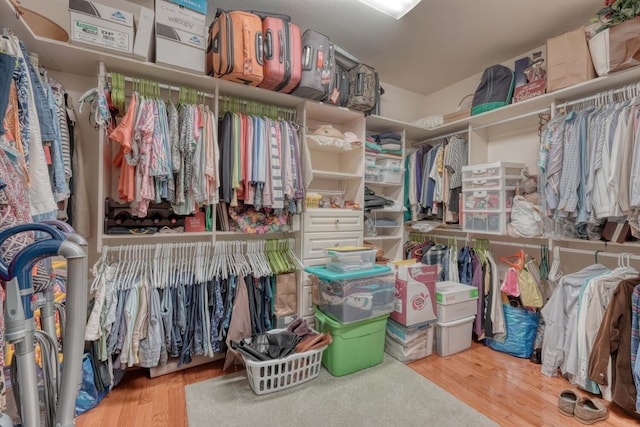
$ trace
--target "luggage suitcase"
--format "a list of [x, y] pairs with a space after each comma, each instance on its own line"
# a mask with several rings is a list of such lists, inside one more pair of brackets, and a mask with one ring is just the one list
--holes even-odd
[[349, 71], [349, 94], [348, 101], [346, 106], [350, 109], [366, 112], [372, 111], [376, 104], [376, 98], [379, 90], [377, 82], [375, 69], [365, 64], [358, 64]]
[[291, 22], [288, 15], [271, 15], [261, 12], [252, 12], [262, 18], [262, 25], [264, 52], [263, 69], [264, 77], [259, 87], [266, 89], [287, 93], [291, 92], [299, 83], [302, 71], [302, 38], [300, 28]]
[[300, 82], [298, 86], [292, 93], [294, 95], [315, 100], [321, 100], [326, 97], [332, 85], [332, 79], [335, 74], [334, 46], [328, 37], [314, 30], [306, 30], [302, 36], [302, 73]]
[[346, 106], [349, 98], [349, 74], [343, 67], [336, 63], [334, 76], [332, 79], [332, 86], [323, 101], [340, 106]]
[[209, 42], [207, 50], [207, 73], [215, 77], [256, 87], [263, 79], [263, 48], [262, 21], [259, 16], [245, 11], [225, 11], [218, 9], [215, 19], [210, 28]]

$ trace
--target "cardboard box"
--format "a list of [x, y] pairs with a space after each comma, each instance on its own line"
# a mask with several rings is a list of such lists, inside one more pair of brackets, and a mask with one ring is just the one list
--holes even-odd
[[161, 24], [156, 24], [156, 63], [180, 68], [198, 72], [204, 73], [205, 69], [205, 56], [206, 40], [203, 36], [199, 36], [189, 33]]
[[155, 26], [154, 17], [155, 15], [153, 10], [145, 7], [141, 7], [137, 22], [135, 40], [133, 50], [133, 56], [139, 60], [151, 62], [154, 60], [155, 36]]
[[437, 274], [437, 266], [430, 266], [420, 263], [408, 264], [392, 264], [396, 268], [395, 295], [394, 310], [389, 317], [395, 321], [405, 326], [411, 326], [428, 323], [437, 320], [435, 295]]
[[544, 94], [546, 89], [546, 79], [539, 79], [534, 81], [520, 86], [515, 88], [513, 99], [513, 103], [522, 101]]
[[185, 7], [204, 15], [207, 15], [207, 8], [208, 0], [169, 0], [171, 2]]
[[69, 0], [70, 30], [70, 39], [72, 43], [78, 43], [131, 55], [133, 50], [134, 40], [134, 20], [132, 14], [123, 10], [113, 8], [87, 0]]
[[551, 92], [580, 83], [587, 81], [596, 77], [596, 72], [593, 65], [585, 33], [584, 26], [575, 30], [547, 40], [547, 92]]
[[443, 120], [444, 124], [446, 124], [459, 120], [469, 117], [470, 117], [471, 113], [471, 109], [467, 108], [462, 110], [451, 113], [446, 114], [443, 116]]
[[204, 37], [207, 35], [206, 14], [199, 13], [178, 4], [165, 0], [156, 0], [155, 6], [156, 24], [161, 24], [189, 33]]

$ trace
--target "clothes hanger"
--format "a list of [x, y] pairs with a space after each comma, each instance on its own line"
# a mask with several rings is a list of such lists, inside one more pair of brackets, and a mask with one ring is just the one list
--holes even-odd
[[499, 259], [507, 264], [511, 267], [517, 270], [522, 270], [526, 262], [526, 256], [525, 252], [521, 249], [516, 254], [507, 256], [500, 257]]

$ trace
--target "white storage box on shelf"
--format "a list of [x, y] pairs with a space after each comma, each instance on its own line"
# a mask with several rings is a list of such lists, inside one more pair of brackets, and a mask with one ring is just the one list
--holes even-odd
[[87, 0], [70, 0], [68, 5], [70, 20], [70, 36], [71, 42], [87, 45], [94, 48], [110, 50], [123, 54], [132, 55], [134, 43], [134, 18], [132, 13]]
[[[323, 353], [327, 347], [326, 345], [320, 348], [300, 353], [294, 353], [284, 358], [264, 361], [256, 361], [242, 355], [246, 368], [246, 374], [252, 389], [258, 395], [266, 394], [286, 389], [311, 380], [317, 377], [320, 372]], [[283, 331], [285, 329], [274, 329], [268, 333], [275, 333]]]
[[367, 155], [369, 154], [365, 155], [365, 168], [370, 167], [376, 167], [376, 159], [375, 155]]
[[382, 179], [382, 170], [378, 168], [375, 164], [371, 165], [367, 164], [365, 167], [365, 181], [368, 182], [374, 182], [372, 183], [380, 182]]
[[506, 226], [510, 219], [513, 197], [517, 194], [525, 165], [518, 163], [497, 162], [493, 163], [471, 165], [462, 167], [462, 194], [461, 219], [463, 231], [491, 234], [505, 234]]
[[451, 322], [436, 322], [436, 351], [439, 356], [448, 356], [468, 349], [471, 345], [473, 325], [476, 316], [472, 316], [461, 319]]
[[382, 173], [381, 174], [381, 182], [392, 184], [400, 184], [402, 181], [402, 169], [399, 167], [393, 167], [381, 169]]
[[439, 322], [450, 322], [476, 315], [477, 311], [478, 289], [475, 287], [451, 281], [445, 281], [441, 282], [436, 282], [437, 317]]
[[384, 158], [382, 159], [378, 159], [376, 162], [377, 166], [383, 169], [395, 168], [399, 168], [402, 167], [402, 160], [400, 159], [396, 159]]

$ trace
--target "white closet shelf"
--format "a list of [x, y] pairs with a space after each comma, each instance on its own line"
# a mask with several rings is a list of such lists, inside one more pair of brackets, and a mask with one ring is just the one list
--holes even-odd
[[366, 117], [367, 133], [377, 133], [391, 131], [401, 132], [404, 130], [406, 139], [415, 140], [427, 138], [433, 130], [418, 126], [398, 120], [377, 115], [371, 115]]
[[334, 211], [343, 212], [347, 211], [352, 212], [362, 212], [362, 209], [341, 208], [307, 208], [306, 207], [305, 212], [311, 213], [322, 212], [329, 212]]
[[365, 235], [364, 240], [366, 241], [372, 242], [379, 241], [394, 240], [401, 239], [402, 235], [385, 235], [381, 236], [367, 237]]
[[480, 114], [462, 119], [417, 133], [417, 137], [412, 139], [426, 139], [449, 133], [465, 130], [469, 127], [483, 127], [515, 120], [535, 114], [549, 107], [554, 104], [561, 105], [566, 102], [578, 99], [604, 91], [617, 88], [628, 84], [637, 83], [640, 79], [640, 66], [629, 69], [606, 76], [600, 77], [549, 93], [544, 94], [530, 99]]
[[157, 232], [152, 234], [104, 234], [102, 237], [103, 242], [106, 243], [114, 241], [121, 241], [125, 240], [132, 243], [135, 241], [139, 241], [142, 239], [161, 239], [174, 240], [178, 237], [183, 239], [207, 237], [210, 238], [220, 232], [208, 231], [201, 232], [161, 233]]
[[283, 236], [293, 234], [300, 230], [291, 230], [287, 231], [271, 232], [260, 234], [251, 234], [239, 232], [231, 231], [215, 231], [216, 238], [225, 237], [235, 237], [242, 236], [242, 240], [246, 240], [247, 237], [251, 238], [262, 239], [267, 239], [274, 238], [274, 236]]
[[350, 150], [346, 150], [342, 147], [334, 145], [325, 145], [321, 144], [316, 140], [307, 136], [306, 141], [307, 145], [309, 149], [315, 151], [335, 153], [347, 155], [352, 153], [361, 154], [362, 146], [358, 145], [352, 145]]
[[338, 180], [349, 179], [361, 179], [363, 174], [351, 173], [339, 172], [320, 170], [313, 170], [312, 173], [314, 179], [317, 178]]
[[403, 186], [403, 183], [393, 183], [374, 181], [365, 181], [365, 185], [375, 186], [380, 187], [399, 187]]

